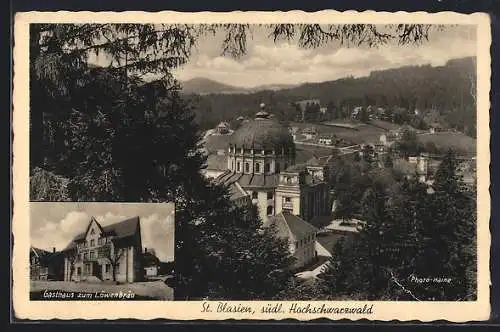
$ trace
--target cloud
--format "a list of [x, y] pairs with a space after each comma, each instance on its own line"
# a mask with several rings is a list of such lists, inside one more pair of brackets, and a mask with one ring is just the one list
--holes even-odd
[[264, 42], [260, 43], [249, 42], [247, 55], [239, 59], [214, 55], [213, 52], [204, 53], [201, 47], [198, 52], [188, 63], [173, 73], [182, 81], [196, 77], [205, 77], [227, 84], [238, 86], [251, 87], [263, 84], [293, 84], [333, 80], [350, 75], [357, 77], [367, 75], [372, 71], [414, 65], [443, 65], [450, 59], [476, 55], [476, 39], [473, 32], [454, 31], [450, 30], [445, 33], [435, 32], [429, 41], [419, 45], [400, 46], [391, 44], [373, 48], [363, 47], [341, 47], [337, 45], [315, 49], [302, 49], [295, 43], [284, 42], [277, 44]]
[[[158, 257], [162, 260], [172, 260], [174, 255], [174, 227], [174, 208], [164, 208], [166, 207], [145, 209], [141, 204], [137, 204], [137, 209], [133, 209], [134, 206], [121, 206], [124, 213], [116, 212], [94, 213], [94, 214], [84, 211], [59, 211], [60, 217], [55, 216], [54, 210], [61, 209], [57, 207], [32, 212], [31, 231], [31, 244], [36, 247], [48, 250], [56, 249], [61, 250], [67, 246], [77, 234], [84, 232], [92, 216], [103, 226], [109, 225], [131, 217], [139, 215], [141, 220], [141, 231], [143, 247], [151, 248], [155, 249]], [[103, 207], [95, 208], [93, 212], [98, 212]], [[48, 215], [46, 217], [39, 216], [42, 214]]]

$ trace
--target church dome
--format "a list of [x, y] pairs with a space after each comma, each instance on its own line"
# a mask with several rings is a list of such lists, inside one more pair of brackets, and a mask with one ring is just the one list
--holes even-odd
[[277, 121], [273, 119], [261, 117], [258, 116], [255, 120], [250, 121], [246, 123], [235, 132], [232, 138], [231, 145], [237, 148], [252, 149], [274, 150], [280, 153], [283, 148], [286, 152], [295, 147], [293, 139], [288, 129]]

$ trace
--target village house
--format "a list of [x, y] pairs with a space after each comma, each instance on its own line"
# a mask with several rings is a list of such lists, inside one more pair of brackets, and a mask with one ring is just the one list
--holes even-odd
[[306, 139], [313, 139], [317, 136], [318, 132], [316, 128], [314, 127], [308, 127], [303, 129], [302, 134]]
[[30, 247], [30, 280], [63, 280], [64, 270], [64, 257], [62, 252], [57, 252], [55, 248], [53, 248], [52, 252], [34, 247]]
[[245, 205], [250, 197], [252, 203], [258, 206], [259, 213], [262, 221], [266, 223], [269, 218], [285, 210], [307, 220], [315, 215], [323, 215], [329, 212], [331, 203], [328, 194], [327, 185], [322, 175], [326, 165], [319, 161], [302, 164], [295, 165], [295, 145], [287, 127], [281, 125], [278, 121], [269, 118], [265, 112], [261, 111], [256, 115], [256, 119], [238, 129], [232, 137], [227, 156], [227, 163], [223, 173], [213, 180], [217, 183], [223, 183], [230, 188], [231, 198]]
[[146, 278], [151, 277], [155, 277], [159, 275], [160, 273], [161, 262], [160, 261], [153, 250], [148, 251], [148, 250], [149, 249], [145, 248], [143, 253], [142, 254], [142, 258], [143, 262], [142, 262], [144, 269], [144, 273]]
[[141, 230], [139, 217], [135, 217], [110, 225], [104, 227], [92, 216], [85, 231], [75, 237], [65, 250], [66, 253], [64, 273], [64, 281], [86, 281], [95, 282], [107, 280], [115, 281], [125, 283], [140, 281], [143, 277], [142, 259], [141, 255], [142, 251]]
[[319, 136], [318, 142], [319, 144], [328, 145], [335, 145], [337, 142], [337, 137], [333, 134], [323, 134]]
[[287, 239], [289, 244], [289, 249], [295, 260], [293, 268], [298, 269], [307, 265], [314, 261], [317, 256], [316, 249], [316, 235], [318, 231], [315, 227], [296, 216], [286, 212], [284, 212], [270, 218], [269, 225], [274, 225], [279, 238]]
[[430, 134], [434, 134], [442, 131], [442, 127], [439, 123], [435, 122], [429, 125], [429, 132]]

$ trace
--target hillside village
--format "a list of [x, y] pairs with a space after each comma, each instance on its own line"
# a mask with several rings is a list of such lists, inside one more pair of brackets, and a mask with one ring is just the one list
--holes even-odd
[[[111, 225], [86, 215], [86, 231], [71, 231], [47, 247], [68, 243], [63, 252], [39, 247], [53, 226], [37, 215], [30, 216], [30, 227], [39, 222], [40, 233], [29, 231], [34, 246], [30, 251], [30, 299], [41, 300], [45, 291], [119, 292], [128, 289], [145, 299], [171, 299], [191, 301], [357, 300], [362, 301], [476, 301], [481, 298], [478, 283], [476, 132], [477, 32], [474, 26], [447, 26], [444, 30], [430, 31], [420, 24], [383, 25], [360, 24], [329, 24], [210, 25], [128, 24], [47, 24], [30, 24], [29, 53], [29, 202], [47, 204], [58, 202], [97, 202], [175, 204], [175, 231], [165, 233], [165, 243], [173, 243], [176, 265], [159, 263], [151, 249], [143, 247], [140, 224], [135, 217]], [[451, 284], [415, 284], [411, 276], [453, 279]], [[393, 38], [377, 47], [369, 42], [387, 34]], [[344, 40], [358, 44], [352, 48], [335, 45]], [[161, 237], [161, 227], [153, 223], [153, 235]], [[447, 44], [453, 42], [459, 47], [453, 53]], [[219, 44], [211, 30], [221, 35]], [[430, 34], [437, 42], [427, 43]]]
[[[235, 114], [236, 129], [227, 122], [222, 122], [204, 133], [204, 152], [207, 156], [207, 165], [203, 171], [206, 177], [230, 185], [232, 199], [240, 204], [252, 203], [258, 206], [262, 220], [276, 222], [276, 217], [287, 225], [282, 228], [292, 231], [281, 236], [298, 241], [295, 231], [304, 234], [301, 228], [310, 229], [305, 234], [311, 234], [312, 242], [306, 240], [305, 244], [310, 246], [305, 257], [298, 246], [294, 251], [300, 263], [296, 268], [297, 276], [307, 280], [315, 277], [322, 272], [332, 255], [336, 243], [342, 239], [355, 242], [356, 234], [364, 222], [356, 213], [348, 217], [337, 209], [339, 203], [335, 197], [334, 177], [339, 160], [356, 163], [364, 163], [382, 172], [389, 172], [395, 177], [416, 178], [431, 191], [435, 173], [448, 149], [459, 150], [459, 172], [468, 190], [476, 186], [475, 140], [455, 130], [442, 128], [432, 123], [424, 130], [405, 125], [395, 124], [382, 107], [354, 107], [349, 120], [308, 123], [304, 119], [315, 110], [322, 113], [325, 109], [319, 100], [303, 100], [296, 103], [300, 118], [295, 122], [289, 122], [285, 133], [270, 128], [266, 141], [281, 140], [280, 135], [289, 135], [296, 151], [295, 162], [285, 162], [275, 193], [268, 191], [272, 188], [263, 184], [271, 180], [274, 164], [262, 166], [258, 163], [248, 166], [243, 170], [238, 160], [237, 165], [232, 161], [243, 141], [248, 143], [244, 153], [261, 153], [250, 149], [268, 149], [257, 137], [265, 136], [268, 120], [278, 124], [274, 115], [265, 111], [265, 104], [261, 104], [254, 120]], [[291, 189], [280, 189], [283, 176], [301, 176], [303, 171], [310, 176], [316, 192], [310, 199], [316, 210], [311, 212], [305, 203], [294, 203], [287, 197], [281, 198], [279, 192]], [[240, 172], [248, 173], [252, 181], [257, 181], [257, 177], [264, 176], [262, 183], [241, 182], [245, 176], [226, 182]], [[465, 138], [468, 145], [453, 146], [457, 136]], [[248, 132], [242, 142], [241, 130], [247, 132], [255, 123], [257, 131]], [[299, 194], [305, 188], [301, 181], [296, 190]], [[319, 195], [319, 185], [324, 185], [327, 191]], [[366, 119], [360, 122], [360, 116], [366, 112]], [[289, 214], [285, 213], [287, 204], [291, 204]], [[259, 189], [268, 197], [260, 198]], [[315, 175], [314, 170], [319, 170], [321, 175]], [[295, 215], [298, 219], [286, 220]]]

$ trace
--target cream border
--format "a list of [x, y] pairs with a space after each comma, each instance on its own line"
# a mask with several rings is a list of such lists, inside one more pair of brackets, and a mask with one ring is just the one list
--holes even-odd
[[[33, 12], [16, 14], [14, 27], [15, 37], [14, 53], [13, 126], [14, 130], [13, 147], [13, 186], [14, 214], [12, 226], [14, 237], [13, 266], [13, 303], [16, 317], [27, 319], [112, 319], [125, 318], [148, 319], [162, 318], [182, 320], [201, 319], [219, 320], [224, 319], [280, 319], [291, 318], [302, 320], [321, 318], [339, 319], [402, 320], [419, 320], [423, 321], [446, 320], [457, 322], [488, 319], [490, 314], [489, 291], [490, 279], [489, 258], [490, 244], [489, 221], [490, 216], [489, 175], [490, 152], [489, 145], [489, 131], [490, 51], [491, 37], [489, 16], [483, 13], [461, 14], [446, 12], [431, 14], [423, 12], [410, 13], [406, 12], [387, 13], [370, 11], [362, 12], [349, 11], [339, 12], [329, 10], [313, 13], [299, 11], [281, 12], [181, 13], [168, 11], [155, 13], [139, 12]], [[130, 302], [29, 302], [29, 208], [29, 175], [29, 139], [29, 91], [28, 87], [29, 71], [29, 23], [71, 23], [91, 21], [97, 23], [121, 22], [136, 23], [233, 23], [240, 22], [257, 24], [274, 23], [319, 23], [328, 24], [367, 23], [380, 24], [403, 23], [438, 24], [477, 24], [477, 62], [478, 76], [477, 80], [478, 140], [477, 156], [478, 164], [478, 299], [474, 302], [325, 302], [330, 306], [338, 306], [374, 304], [372, 315], [352, 315], [340, 314], [328, 316], [309, 314], [259, 314], [260, 302], [234, 302], [251, 305], [257, 311], [254, 315], [201, 313], [201, 302], [172, 302], [146, 301], [139, 304]]]

